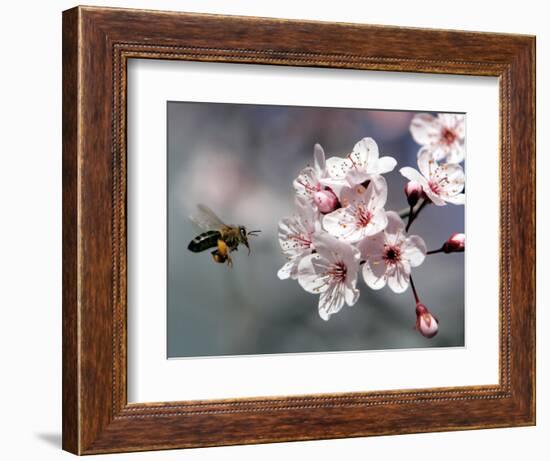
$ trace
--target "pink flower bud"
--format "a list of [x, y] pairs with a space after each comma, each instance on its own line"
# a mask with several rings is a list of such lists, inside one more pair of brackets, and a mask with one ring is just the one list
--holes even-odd
[[458, 252], [463, 252], [465, 248], [465, 234], [461, 233], [453, 233], [449, 238], [443, 245], [443, 250], [445, 253]]
[[438, 330], [438, 322], [437, 318], [430, 313], [426, 306], [420, 303], [417, 303], [416, 308], [416, 313], [417, 317], [416, 324], [416, 328], [421, 334], [427, 338], [432, 338], [437, 334]]
[[333, 211], [339, 207], [339, 202], [337, 197], [332, 190], [328, 189], [324, 189], [314, 193], [314, 200], [320, 212], [325, 214]]
[[414, 181], [409, 181], [406, 185], [404, 189], [408, 202], [411, 207], [414, 207], [418, 201], [424, 194], [423, 190], [420, 184]]

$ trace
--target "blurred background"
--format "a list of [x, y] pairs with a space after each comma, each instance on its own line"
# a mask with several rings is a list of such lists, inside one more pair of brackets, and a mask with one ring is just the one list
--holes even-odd
[[[389, 189], [386, 210], [400, 210], [408, 205], [403, 190], [406, 180], [397, 171], [404, 166], [416, 167], [417, 145], [409, 134], [409, 123], [416, 112], [210, 103], [168, 102], [168, 282], [167, 349], [169, 358], [184, 357], [366, 350], [464, 346], [464, 254], [438, 254], [428, 256], [421, 266], [412, 271], [422, 301], [441, 322], [437, 337], [428, 340], [415, 331], [415, 303], [410, 287], [404, 294], [395, 294], [386, 287], [379, 291], [370, 290], [360, 276], [357, 284], [362, 294], [354, 307], [346, 306], [327, 322], [320, 319], [317, 310], [318, 296], [306, 293], [295, 280], [280, 281], [276, 274], [285, 261], [278, 242], [278, 220], [295, 212], [292, 182], [301, 169], [312, 162], [314, 143], [320, 143], [328, 156], [349, 154], [357, 141], [366, 136], [376, 139], [381, 155], [392, 155], [398, 162], [396, 169], [385, 176]], [[249, 229], [262, 229], [260, 236], [251, 238], [251, 255], [242, 247], [233, 256], [233, 269], [213, 262], [209, 252], [191, 253], [186, 246], [199, 233], [188, 218], [199, 202], [208, 205], [228, 224], [243, 224]], [[452, 232], [464, 232], [464, 206], [447, 205], [443, 207], [427, 206], [411, 227], [410, 233], [423, 236], [429, 250], [439, 248]]]

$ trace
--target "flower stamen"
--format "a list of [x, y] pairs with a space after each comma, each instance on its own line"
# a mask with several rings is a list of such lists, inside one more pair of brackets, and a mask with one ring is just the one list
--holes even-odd
[[444, 127], [441, 133], [441, 138], [442, 142], [448, 146], [449, 146], [454, 143], [457, 137], [457, 135], [455, 131], [447, 127]]
[[401, 260], [401, 250], [400, 246], [396, 245], [392, 245], [384, 244], [384, 251], [383, 258], [384, 262], [388, 265], [395, 264]]

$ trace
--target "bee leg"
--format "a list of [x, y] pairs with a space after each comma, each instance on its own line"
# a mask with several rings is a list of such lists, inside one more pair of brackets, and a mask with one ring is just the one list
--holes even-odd
[[228, 267], [232, 267], [232, 260], [230, 256], [229, 255], [230, 250], [227, 244], [223, 240], [219, 239], [217, 243], [217, 251], [220, 257], [220, 259], [224, 260], [219, 262], [223, 262], [227, 261], [228, 265]]
[[211, 252], [211, 253], [213, 260], [217, 263], [223, 263], [227, 260], [226, 259], [223, 255], [221, 255], [217, 249]]

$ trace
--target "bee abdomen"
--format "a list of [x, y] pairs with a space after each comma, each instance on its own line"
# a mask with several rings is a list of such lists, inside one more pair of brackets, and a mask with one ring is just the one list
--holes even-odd
[[201, 252], [207, 249], [217, 246], [218, 239], [222, 236], [219, 231], [208, 231], [199, 235], [192, 240], [188, 245], [188, 249], [193, 252]]

